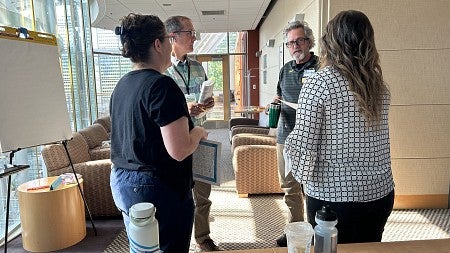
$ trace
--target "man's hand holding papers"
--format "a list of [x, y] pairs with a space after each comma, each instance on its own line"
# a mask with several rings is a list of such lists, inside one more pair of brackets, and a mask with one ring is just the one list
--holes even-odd
[[195, 110], [194, 114], [190, 115], [194, 115], [198, 118], [203, 117], [206, 113], [209, 110], [213, 108], [215, 104], [213, 96], [213, 92], [214, 82], [210, 80], [207, 80], [203, 82], [200, 93], [198, 101], [198, 103], [194, 106], [193, 110]]

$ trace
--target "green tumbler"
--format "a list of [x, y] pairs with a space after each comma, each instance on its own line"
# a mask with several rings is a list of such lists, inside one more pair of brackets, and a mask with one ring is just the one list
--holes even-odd
[[277, 128], [279, 118], [281, 109], [281, 105], [278, 103], [271, 103], [269, 107], [269, 128]]

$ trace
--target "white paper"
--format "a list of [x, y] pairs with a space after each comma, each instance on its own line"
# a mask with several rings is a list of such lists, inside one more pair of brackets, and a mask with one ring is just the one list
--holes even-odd
[[198, 103], [204, 104], [205, 100], [213, 96], [213, 94], [214, 82], [211, 80], [207, 80], [202, 83], [202, 84], [198, 101]]
[[0, 139], [3, 152], [11, 151], [71, 139], [72, 133], [69, 115], [64, 90], [64, 83], [61, 71], [58, 45], [37, 43], [30, 39], [12, 39], [6, 35], [0, 37], [0, 111]]
[[280, 99], [278, 100], [285, 104], [294, 109], [297, 109], [299, 105], [300, 104], [288, 102]]
[[283, 150], [283, 155], [285, 162], [285, 178], [288, 175], [291, 170], [291, 160], [287, 153], [286, 152], [284, 148]]
[[221, 173], [219, 166], [219, 162], [221, 157], [221, 147], [222, 143], [217, 141], [209, 140], [202, 140], [196, 150], [193, 154], [193, 176], [195, 180], [219, 186], [220, 185]]

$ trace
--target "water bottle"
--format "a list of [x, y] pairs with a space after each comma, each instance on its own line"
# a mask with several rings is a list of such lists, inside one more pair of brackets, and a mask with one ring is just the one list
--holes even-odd
[[130, 253], [147, 253], [160, 252], [159, 245], [159, 233], [158, 222], [155, 217], [155, 208], [152, 203], [142, 202], [143, 203], [138, 203], [132, 206], [129, 211], [130, 222], [128, 228], [128, 236], [130, 248]]
[[314, 229], [314, 253], [337, 253], [337, 240], [338, 232], [335, 226], [338, 222], [336, 213], [327, 205], [322, 207], [322, 209], [316, 212], [315, 220], [317, 224]]

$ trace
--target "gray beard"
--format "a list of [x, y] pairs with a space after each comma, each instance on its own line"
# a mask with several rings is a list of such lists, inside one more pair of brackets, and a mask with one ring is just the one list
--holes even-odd
[[297, 63], [298, 62], [299, 62], [303, 60], [306, 56], [306, 55], [303, 51], [301, 54], [297, 56], [296, 54], [295, 57], [294, 57]]

